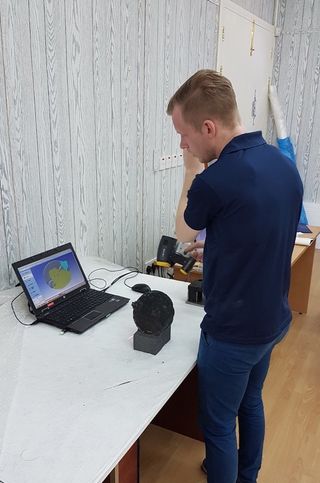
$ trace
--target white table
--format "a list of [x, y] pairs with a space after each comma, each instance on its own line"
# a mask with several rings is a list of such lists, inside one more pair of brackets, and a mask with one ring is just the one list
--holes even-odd
[[[137, 326], [133, 323], [131, 301], [124, 307], [81, 335], [70, 333], [61, 334], [59, 329], [43, 324], [25, 327], [18, 323], [12, 313], [9, 301], [0, 307], [0, 480], [6, 483], [85, 483], [102, 482], [113, 469], [194, 367], [197, 353], [199, 336], [199, 325], [203, 315], [203, 308], [186, 304], [187, 286], [182, 282], [139, 274], [136, 278], [127, 281], [128, 285], [140, 282], [148, 283], [152, 289], [162, 290], [172, 298], [175, 310], [175, 314], [170, 342], [155, 356], [133, 350], [132, 338]], [[108, 291], [136, 300], [140, 295], [126, 287], [120, 280]], [[95, 268], [111, 265], [97, 258], [81, 259], [86, 274]], [[23, 294], [16, 302], [15, 307], [20, 316], [30, 320]], [[101, 272], [101, 276], [112, 281], [120, 273]]]

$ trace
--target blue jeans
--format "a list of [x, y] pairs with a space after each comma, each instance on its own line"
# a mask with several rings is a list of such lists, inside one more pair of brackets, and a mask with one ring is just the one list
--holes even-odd
[[[198, 370], [200, 405], [200, 420], [204, 435], [206, 448], [206, 464], [208, 483], [256, 483], [258, 473], [261, 466], [265, 426], [262, 390], [269, 366], [271, 353], [275, 345], [285, 336], [289, 327], [288, 327], [274, 340], [268, 344], [252, 345], [232, 344], [219, 341], [202, 331], [197, 362]], [[239, 427], [239, 450], [237, 449], [236, 430], [236, 420], [237, 416]]]

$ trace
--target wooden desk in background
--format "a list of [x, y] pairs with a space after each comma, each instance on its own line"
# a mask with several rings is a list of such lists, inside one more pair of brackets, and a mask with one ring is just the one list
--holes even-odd
[[308, 306], [313, 264], [316, 243], [316, 239], [320, 232], [320, 227], [310, 226], [309, 227], [312, 231], [312, 233], [301, 235], [306, 238], [312, 238], [313, 240], [309, 246], [295, 245], [292, 256], [291, 263], [291, 279], [289, 295], [289, 303], [292, 310], [301, 313], [306, 313]]
[[[307, 312], [313, 264], [316, 241], [316, 239], [320, 232], [320, 227], [309, 226], [313, 233], [302, 234], [301, 237], [310, 238], [313, 240], [309, 246], [295, 245], [292, 255], [291, 264], [291, 279], [289, 295], [289, 302], [292, 310], [301, 313], [305, 313]], [[191, 282], [202, 278], [202, 273], [198, 270], [191, 271], [187, 276], [183, 275], [180, 271], [179, 266], [174, 266], [174, 279]]]

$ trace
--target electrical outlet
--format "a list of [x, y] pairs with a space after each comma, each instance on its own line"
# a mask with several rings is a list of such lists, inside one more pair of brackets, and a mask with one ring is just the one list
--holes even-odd
[[154, 170], [157, 171], [174, 168], [183, 165], [183, 157], [182, 152], [178, 154], [162, 155], [159, 159], [159, 163], [158, 165], [154, 164]]
[[177, 161], [177, 166], [182, 166], [183, 164], [183, 155], [181, 152], [178, 156]]
[[172, 157], [172, 167], [174, 167], [174, 168], [178, 166], [178, 156], [180, 155], [174, 154]]
[[163, 170], [166, 169], [166, 156], [162, 156], [160, 159], [159, 168], [159, 170]]

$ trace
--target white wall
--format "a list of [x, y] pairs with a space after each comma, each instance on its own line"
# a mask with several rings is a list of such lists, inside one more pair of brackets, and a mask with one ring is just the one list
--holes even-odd
[[264, 20], [270, 24], [273, 24], [274, 12], [274, 0], [263, 0], [265, 1], [257, 0], [231, 0], [233, 1], [250, 12]]
[[[178, 86], [199, 67], [215, 68], [219, 5], [217, 0], [0, 0], [0, 289], [14, 284], [14, 277], [10, 268], [12, 262], [68, 241], [73, 242], [79, 254], [99, 255], [122, 264], [143, 266], [143, 261], [154, 256], [161, 234], [173, 234], [175, 209], [183, 175], [182, 166], [159, 171], [159, 159], [164, 154], [175, 154], [178, 150], [178, 139], [165, 112], [168, 100]], [[241, 5], [250, 9], [270, 22], [273, 10], [273, 2], [256, 1], [236, 0]]]
[[215, 41], [218, 6], [206, 0], [94, 0], [90, 1], [72, 0], [1, 0], [0, 77], [0, 166], [1, 182], [0, 217], [0, 289], [15, 282], [10, 266], [13, 261], [71, 240], [80, 254], [96, 254], [123, 264], [142, 266], [145, 259], [153, 255], [162, 233], [172, 231], [174, 210], [182, 175], [182, 167], [155, 173], [154, 168], [161, 154], [176, 152], [178, 148], [171, 124], [165, 113], [166, 103], [180, 82], [199, 67], [215, 65]]
[[278, 16], [279, 36], [276, 41], [274, 73], [274, 81], [278, 86], [279, 97], [286, 116], [288, 132], [292, 139], [296, 150], [297, 165], [304, 184], [305, 192], [303, 197], [306, 201], [320, 206], [320, 145], [319, 140], [320, 124], [320, 0], [280, 0]]

